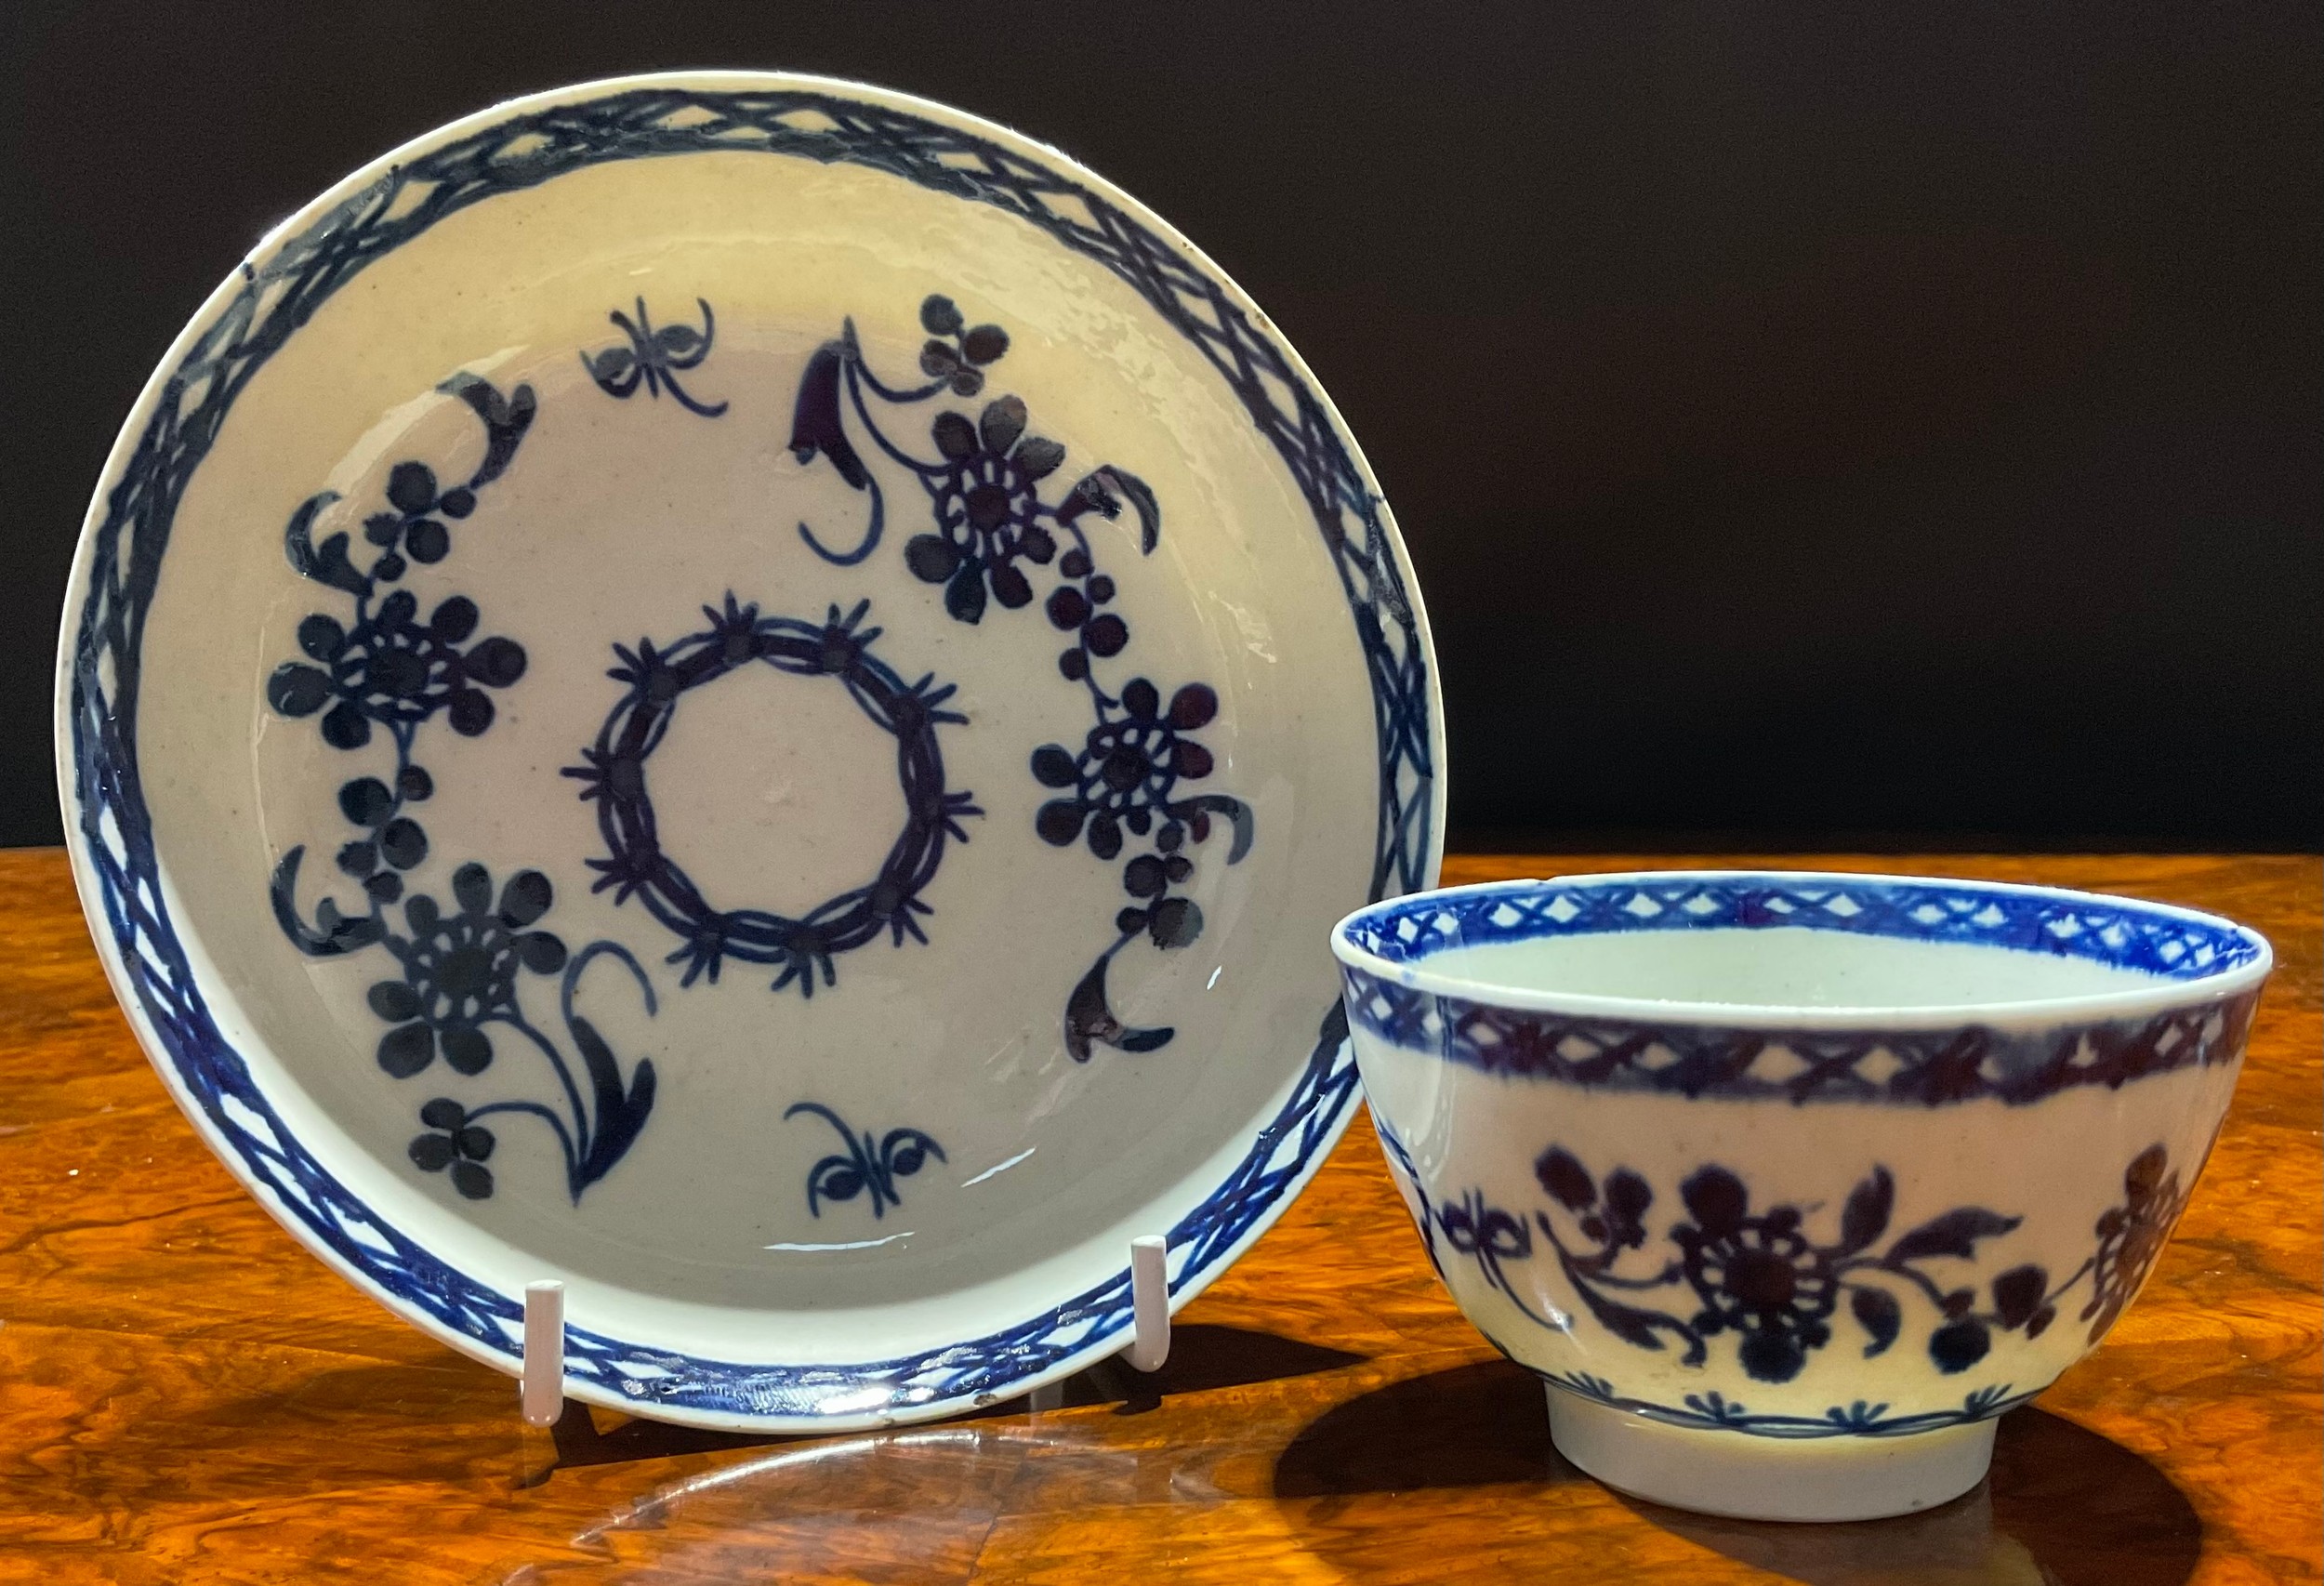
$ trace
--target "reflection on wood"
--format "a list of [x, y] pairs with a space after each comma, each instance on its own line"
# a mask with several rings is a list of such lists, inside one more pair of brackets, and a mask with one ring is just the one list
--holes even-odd
[[[135, 1049], [89, 948], [60, 854], [0, 853], [0, 911], [10, 938], [0, 999], [0, 1581], [154, 1583], [303, 1581], [344, 1571], [402, 1583], [637, 1580], [1543, 1582], [2093, 1582], [2099, 1586], [2317, 1579], [2319, 1571], [2324, 1058], [2319, 1049], [2319, 864], [2305, 858], [1909, 858], [1812, 863], [2083, 884], [2219, 910], [2266, 931], [2281, 956], [2227, 1130], [2155, 1280], [2104, 1348], [2003, 1426], [1991, 1483], [1936, 1513], [1863, 1527], [1787, 1527], [1708, 1520], [1620, 1500], [1576, 1474], [1549, 1446], [1537, 1388], [1482, 1342], [1436, 1286], [1362, 1121], [1282, 1223], [1184, 1315], [1169, 1366], [1151, 1381], [1113, 1368], [1074, 1380], [1063, 1410], [1032, 1416], [1021, 1405], [944, 1425], [814, 1440], [694, 1434], [575, 1408], [551, 1434], [521, 1426], [513, 1384], [399, 1324], [296, 1247], [202, 1148]], [[1453, 860], [1446, 881], [1687, 863], [1608, 856]]]

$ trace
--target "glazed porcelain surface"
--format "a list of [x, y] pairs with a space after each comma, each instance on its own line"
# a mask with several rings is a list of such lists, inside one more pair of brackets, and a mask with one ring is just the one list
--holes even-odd
[[1761, 1518], [1860, 1519], [1944, 1500], [1983, 1474], [1994, 1417], [2032, 1397], [2101, 1338], [2138, 1290], [2180, 1214], [2225, 1111], [2271, 953], [2263, 938], [2226, 920], [2129, 900], [1998, 884], [1840, 875], [1699, 872], [1499, 883], [1393, 900], [1356, 912], [1333, 935], [1365, 1087], [1395, 1176], [1436, 1267], [1465, 1313], [1504, 1351], [1552, 1384], [1552, 1429], [1570, 1458], [1618, 1486], [1683, 1506]]
[[459, 1348], [511, 1367], [527, 1281], [565, 1281], [573, 1392], [637, 1411], [721, 1425], [838, 1427], [945, 1414], [1051, 1380], [1126, 1341], [1129, 1240], [1167, 1233], [1173, 1303], [1192, 1298], [1288, 1203], [1345, 1126], [1355, 1084], [1325, 937], [1350, 905], [1434, 881], [1442, 737], [1426, 627], [1402, 546], [1363, 460], [1303, 365], [1220, 271], [1135, 202], [1048, 148], [943, 106], [819, 78], [693, 73], [589, 85], [502, 106], [396, 151], [283, 224], [202, 310], [152, 378], [111, 459], [81, 544], [64, 621], [57, 709], [63, 800], [83, 897], [123, 1002], [189, 1114], [271, 1209], [337, 1268]]

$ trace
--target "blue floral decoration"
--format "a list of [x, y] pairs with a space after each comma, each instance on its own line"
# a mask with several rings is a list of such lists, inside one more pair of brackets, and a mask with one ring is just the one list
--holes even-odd
[[1443, 1248], [1473, 1264], [1485, 1282], [1541, 1328], [1569, 1333], [1577, 1319], [1556, 1311], [1545, 1315], [1506, 1270], [1546, 1251], [1582, 1306], [1607, 1333], [1642, 1351], [1679, 1347], [1681, 1366], [1703, 1367], [1716, 1340], [1734, 1337], [1736, 1361], [1753, 1381], [1786, 1384], [1801, 1375], [1814, 1353], [1829, 1345], [1843, 1301], [1868, 1359], [1885, 1354], [1904, 1334], [1908, 1304], [1922, 1309], [1921, 1345], [1938, 1372], [1956, 1376], [1984, 1361], [2001, 1332], [2037, 1339], [2056, 1321], [2060, 1301], [2089, 1278], [2093, 1296], [2080, 1314], [2094, 1343], [2144, 1280], [2186, 1199], [2160, 1143], [2143, 1150], [2124, 1172], [2124, 1202], [2098, 1220], [2093, 1254], [2060, 1281], [2040, 1264], [2019, 1262], [1977, 1282], [1945, 1285], [1929, 1271], [1932, 1260], [1979, 1261], [1985, 1244], [2015, 1231], [2023, 1218], [1976, 1206], [1958, 1207], [1890, 1236], [1895, 1186], [1890, 1170], [1878, 1165], [1848, 1193], [1831, 1234], [1819, 1237], [1808, 1228], [1810, 1208], [1784, 1202], [1755, 1209], [1747, 1180], [1717, 1163], [1698, 1167], [1678, 1187], [1684, 1216], [1654, 1232], [1655, 1191], [1643, 1176], [1624, 1167], [1597, 1179], [1574, 1153], [1553, 1143], [1539, 1154], [1534, 1172], [1552, 1207], [1516, 1213], [1493, 1205], [1474, 1188], [1454, 1202], [1433, 1202], [1402, 1141], [1382, 1125], [1383, 1146], [1413, 1196], [1431, 1262], [1445, 1273]]
[[894, 1128], [876, 1139], [869, 1130], [857, 1135], [836, 1111], [818, 1103], [802, 1102], [790, 1106], [784, 1115], [786, 1121], [805, 1115], [822, 1118], [840, 1136], [842, 1151], [820, 1158], [810, 1170], [807, 1182], [807, 1200], [811, 1215], [821, 1218], [824, 1203], [846, 1203], [865, 1196], [875, 1219], [883, 1218], [887, 1208], [902, 1204], [898, 1181], [917, 1175], [931, 1157], [940, 1162], [948, 1159], [942, 1146], [925, 1131], [910, 1128]]
[[1198, 903], [1177, 890], [1195, 875], [1195, 848], [1209, 840], [1215, 817], [1232, 830], [1224, 862], [1236, 865], [1248, 853], [1256, 826], [1249, 806], [1229, 794], [1190, 789], [1211, 775], [1215, 759], [1195, 734], [1219, 714], [1217, 693], [1198, 681], [1177, 686], [1166, 705], [1155, 682], [1136, 675], [1112, 694], [1100, 682], [1099, 667], [1124, 653], [1132, 630], [1115, 604], [1116, 583], [1101, 569], [1082, 521], [1134, 512], [1142, 554], [1157, 547], [1162, 509], [1145, 482], [1114, 464], [1089, 469], [1051, 502], [1042, 493], [1068, 458], [1064, 445], [1030, 431], [1027, 405], [1014, 394], [993, 397], [975, 416], [943, 408], [929, 426], [934, 457], [912, 454], [889, 437], [871, 404], [891, 408], [980, 393], [1010, 342], [998, 324], [970, 325], [952, 298], [931, 294], [920, 305], [922, 384], [897, 387], [882, 381], [865, 361], [852, 319], [810, 359], [796, 401], [791, 447], [802, 463], [823, 457], [870, 503], [866, 527], [854, 548], [834, 552], [802, 522], [798, 530], [810, 548], [834, 565], [855, 565], [870, 556], [885, 533], [885, 493], [850, 432], [860, 429], [878, 454], [912, 473], [927, 494], [934, 527], [905, 544], [903, 561], [918, 580], [942, 587], [944, 609], [958, 623], [979, 625], [993, 606], [1014, 612], [1035, 601], [1034, 575], [1056, 578], [1041, 606], [1051, 627], [1069, 639], [1056, 659], [1061, 676], [1084, 687], [1095, 719], [1077, 748], [1051, 742], [1031, 755], [1034, 779], [1059, 795], [1040, 806], [1034, 826], [1042, 839], [1060, 848], [1081, 842], [1103, 863], [1119, 859], [1129, 839], [1147, 848], [1123, 864], [1122, 885], [1132, 901], [1114, 917], [1115, 935], [1066, 997], [1063, 1031], [1071, 1056], [1086, 1063], [1098, 1044], [1129, 1053], [1154, 1051], [1175, 1038], [1172, 1026], [1129, 1027], [1111, 1009], [1106, 974], [1116, 955], [1142, 937], [1166, 952], [1193, 945], [1205, 927]]
[[[286, 556], [297, 573], [351, 600], [351, 621], [311, 613], [297, 629], [303, 660], [284, 661], [268, 679], [265, 694], [275, 711], [295, 720], [320, 715], [323, 739], [343, 752], [365, 750], [382, 732], [395, 755], [388, 776], [357, 775], [340, 786], [338, 810], [357, 834], [337, 849], [337, 868], [363, 890], [360, 911], [324, 896], [306, 919], [296, 899], [304, 845], [286, 851], [273, 874], [270, 900], [282, 932], [301, 952], [319, 958], [382, 947], [402, 972], [370, 986], [368, 1007], [388, 1027], [375, 1049], [378, 1067], [396, 1080], [415, 1078], [441, 1058], [454, 1075], [474, 1079], [495, 1063], [495, 1029], [513, 1035], [543, 1057], [559, 1086], [554, 1103], [513, 1097], [472, 1108], [446, 1096], [424, 1104], [409, 1156], [421, 1171], [445, 1171], [459, 1195], [476, 1200], [492, 1196], [494, 1135], [479, 1119], [523, 1113], [548, 1125], [558, 1143], [573, 1199], [618, 1163], [643, 1127], [656, 1093], [653, 1063], [641, 1057], [627, 1076], [598, 1031], [572, 1006], [581, 972], [593, 957], [609, 954], [627, 964], [652, 1013], [653, 988], [627, 949], [601, 941], [571, 956], [562, 938], [539, 926], [555, 901], [549, 879], [535, 869], [515, 872], [497, 892], [484, 865], [466, 862], [450, 877], [451, 908], [406, 882], [430, 854], [429, 839], [413, 810], [434, 795], [434, 777], [414, 757], [420, 731], [441, 715], [458, 734], [473, 737], [490, 729], [496, 710], [487, 692], [515, 685], [527, 669], [523, 647], [507, 637], [473, 638], [481, 615], [472, 600], [456, 594], [439, 601], [423, 625], [415, 595], [396, 586], [414, 563], [441, 562], [452, 547], [446, 521], [469, 520], [482, 490], [508, 468], [536, 411], [531, 387], [504, 395], [485, 380], [462, 373], [441, 389], [465, 402], [486, 428], [486, 456], [466, 482], [444, 489], [425, 462], [396, 463], [385, 486], [388, 508], [363, 522], [370, 565], [357, 568], [344, 530], [312, 540], [318, 518], [339, 498], [328, 491], [302, 502], [285, 529]], [[563, 971], [560, 1000], [572, 1056], [527, 1017], [520, 993], [521, 975], [553, 977]], [[401, 901], [402, 931], [389, 909]]]
[[581, 355], [583, 366], [598, 388], [616, 399], [626, 400], [642, 386], [651, 399], [658, 399], [665, 389], [685, 409], [703, 417], [718, 417], [728, 410], [727, 401], [705, 404], [687, 392], [678, 377], [697, 368], [709, 355], [715, 339], [715, 316], [707, 300], [696, 299], [703, 322], [700, 331], [680, 323], [654, 329], [642, 296], [636, 299], [634, 319], [615, 309], [609, 315], [610, 322], [626, 333], [627, 343]]

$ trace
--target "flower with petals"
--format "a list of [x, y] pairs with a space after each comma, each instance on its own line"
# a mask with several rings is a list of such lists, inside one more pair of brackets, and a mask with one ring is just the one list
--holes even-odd
[[463, 1104], [448, 1098], [435, 1098], [422, 1107], [419, 1117], [429, 1131], [416, 1136], [407, 1147], [411, 1161], [424, 1172], [449, 1171], [452, 1183], [463, 1197], [477, 1201], [492, 1196], [495, 1177], [485, 1165], [497, 1143], [492, 1130], [473, 1122]]
[[1749, 1375], [1763, 1381], [1784, 1382], [1795, 1378], [1805, 1364], [1807, 1352], [1829, 1341], [1828, 1319], [1836, 1307], [1841, 1286], [1829, 1253], [1813, 1245], [1802, 1232], [1799, 1209], [1780, 1205], [1762, 1216], [1750, 1215], [1748, 1190], [1735, 1175], [1722, 1168], [1705, 1167], [1683, 1183], [1680, 1193], [1695, 1222], [1677, 1225], [1670, 1236], [1681, 1248], [1684, 1272], [1703, 1307], [1692, 1324], [1705, 1337], [1732, 1329], [1742, 1336], [1737, 1355]]
[[964, 398], [975, 396], [984, 386], [984, 367], [998, 360], [1008, 350], [1010, 340], [1004, 328], [991, 323], [969, 328], [958, 307], [947, 297], [931, 294], [921, 304], [920, 320], [931, 337], [922, 350], [919, 361], [922, 371], [931, 378], [948, 384], [955, 394]]
[[404, 572], [403, 557], [428, 565], [442, 561], [450, 550], [450, 532], [442, 519], [463, 520], [475, 509], [475, 492], [462, 484], [440, 492], [433, 469], [415, 460], [398, 463], [391, 471], [385, 494], [393, 511], [372, 514], [363, 524], [365, 538], [384, 552], [373, 570], [373, 577], [391, 583]]
[[1053, 743], [1037, 749], [1031, 760], [1035, 777], [1048, 786], [1071, 792], [1040, 807], [1036, 828], [1046, 841], [1063, 847], [1085, 836], [1092, 853], [1109, 860], [1121, 851], [1123, 825], [1142, 837], [1168, 810], [1179, 783], [1208, 777], [1215, 765], [1210, 752], [1189, 734], [1216, 717], [1217, 695], [1206, 685], [1192, 682], [1176, 691], [1165, 710], [1155, 685], [1139, 677], [1124, 686], [1120, 713], [1092, 727], [1078, 756]]
[[492, 1062], [493, 1049], [482, 1024], [519, 1017], [515, 980], [520, 968], [545, 975], [563, 968], [567, 954], [562, 940], [548, 932], [527, 930], [549, 909], [554, 894], [548, 878], [536, 870], [521, 871], [509, 879], [495, 909], [489, 871], [473, 862], [456, 871], [451, 886], [459, 912], [446, 915], [428, 894], [414, 894], [404, 905], [411, 936], [386, 938], [404, 968], [403, 979], [377, 982], [367, 994], [372, 1011], [393, 1025], [380, 1040], [376, 1055], [380, 1067], [395, 1077], [406, 1077], [428, 1068], [440, 1048], [448, 1065], [463, 1075], [477, 1075]]
[[426, 858], [429, 846], [422, 826], [399, 812], [403, 801], [422, 801], [432, 795], [432, 779], [424, 768], [407, 763], [398, 773], [396, 790], [376, 777], [357, 777], [343, 785], [337, 797], [342, 813], [351, 824], [366, 829], [367, 835], [342, 845], [337, 862], [344, 873], [363, 883], [369, 895], [381, 904], [394, 903], [402, 894], [403, 884], [400, 872], [412, 870]]
[[478, 624], [479, 613], [473, 601], [456, 594], [439, 604], [424, 626], [416, 618], [417, 601], [408, 590], [395, 590], [350, 630], [328, 615], [314, 613], [299, 624], [298, 645], [316, 665], [285, 661], [269, 679], [267, 695], [278, 713], [298, 719], [330, 706], [321, 723], [324, 740], [344, 750], [366, 746], [375, 724], [406, 731], [444, 709], [455, 730], [469, 737], [482, 734], [494, 721], [495, 707], [483, 688], [505, 688], [522, 678], [527, 662], [522, 647], [506, 637], [489, 637], [462, 649]]
[[2137, 1292], [2185, 1208], [2189, 1192], [2182, 1187], [2178, 1171], [2170, 1169], [2166, 1148], [2156, 1143], [2133, 1159], [2123, 1173], [2124, 1205], [2108, 1209], [2093, 1226], [2099, 1242], [2093, 1266], [2093, 1295], [2080, 1318], [2090, 1323], [2088, 1338], [2093, 1342], [2103, 1336]]
[[957, 620], [976, 624], [985, 611], [987, 591], [1007, 609], [1022, 608], [1033, 600], [1032, 586], [1018, 562], [1047, 565], [1056, 554], [1056, 541], [1038, 520], [1043, 510], [1036, 486], [1064, 462], [1065, 450], [1057, 443], [1025, 432], [1027, 411], [1020, 399], [1007, 395], [986, 404], [976, 425], [960, 413], [946, 411], [935, 418], [931, 433], [944, 464], [926, 477], [938, 532], [914, 537], [905, 548], [906, 566], [924, 582], [944, 584], [946, 610]]

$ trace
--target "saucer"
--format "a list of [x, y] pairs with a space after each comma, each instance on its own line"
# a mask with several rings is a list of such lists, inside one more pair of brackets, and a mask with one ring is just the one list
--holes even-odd
[[396, 150], [282, 224], [202, 308], [139, 397], [97, 491], [68, 593], [57, 699], [60, 786], [77, 882], [113, 985], [157, 1069], [221, 1159], [316, 1254], [417, 1326], [501, 1369], [516, 1368], [527, 1282], [566, 1285], [569, 1393], [635, 1413], [720, 1427], [830, 1430], [936, 1417], [1015, 1395], [1123, 1347], [1130, 1328], [1129, 1242], [1167, 1234], [1173, 1307], [1212, 1281], [1296, 1196], [1348, 1121], [1356, 1085], [1327, 933], [1352, 906], [1433, 883], [1442, 842], [1442, 710], [1414, 575], [1377, 485], [1314, 377], [1241, 291], [1157, 218], [1054, 151], [945, 106], [816, 77], [691, 73], [589, 84], [502, 105]]

